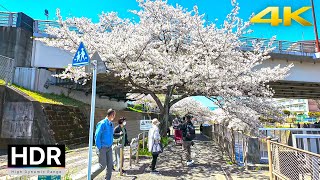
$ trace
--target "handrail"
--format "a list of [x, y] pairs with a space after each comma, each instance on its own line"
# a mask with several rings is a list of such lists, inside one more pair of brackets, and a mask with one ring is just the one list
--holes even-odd
[[3, 26], [16, 27], [18, 13], [14, 12], [6, 12], [0, 11], [0, 26]]
[[302, 152], [310, 155], [315, 156], [319, 158], [320, 158], [320, 155], [312, 152], [297, 148], [290, 146], [280, 143], [272, 141], [269, 142], [272, 144], [274, 144], [280, 146], [286, 147], [286, 148]]
[[[276, 48], [271, 53], [280, 54], [296, 55], [303, 56], [309, 56], [313, 57], [316, 50], [315, 42], [311, 41], [302, 41], [294, 42], [283, 40], [274, 40], [272, 46]], [[45, 31], [48, 26], [57, 27], [61, 26], [57, 21], [47, 20], [35, 20], [33, 26], [34, 35], [41, 37], [47, 37]], [[253, 51], [253, 41], [263, 42], [262, 49], [268, 46], [270, 42], [270, 39], [262, 38], [248, 37], [244, 36], [239, 39], [245, 44], [239, 48], [242, 50], [249, 51]], [[0, 26], [9, 26], [16, 27], [18, 13], [6, 12], [0, 12]], [[71, 25], [70, 24], [70, 30], [77, 31], [79, 30]]]

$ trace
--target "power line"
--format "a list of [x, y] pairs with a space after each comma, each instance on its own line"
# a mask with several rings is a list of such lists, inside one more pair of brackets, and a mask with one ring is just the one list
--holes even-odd
[[11, 13], [11, 11], [7, 9], [4, 5], [0, 4], [1, 7], [7, 11]]

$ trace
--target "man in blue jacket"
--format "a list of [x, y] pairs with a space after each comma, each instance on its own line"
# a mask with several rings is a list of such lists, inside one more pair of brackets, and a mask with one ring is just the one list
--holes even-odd
[[116, 114], [115, 110], [109, 109], [107, 112], [107, 117], [99, 122], [96, 127], [95, 136], [95, 142], [97, 150], [97, 154], [99, 158], [99, 163], [92, 167], [92, 172], [91, 179], [93, 179], [98, 175], [107, 167], [106, 178], [104, 179], [109, 180], [111, 179], [113, 167], [112, 152], [113, 136], [114, 126], [112, 121], [114, 120]]

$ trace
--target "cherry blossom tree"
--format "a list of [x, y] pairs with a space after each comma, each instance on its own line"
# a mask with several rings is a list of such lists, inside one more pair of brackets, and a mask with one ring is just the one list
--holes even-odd
[[[274, 37], [270, 41], [267, 47], [264, 46], [265, 42], [254, 41], [250, 43], [253, 48], [249, 51], [242, 51], [245, 44], [240, 38], [250, 33], [249, 27], [250, 23], [238, 18], [239, 6], [234, 3], [234, 7], [222, 25], [218, 26], [213, 22], [206, 21], [203, 14], [199, 14], [198, 7], [194, 6], [193, 10], [187, 10], [179, 5], [173, 6], [162, 0], [137, 0], [140, 10], [131, 12], [137, 16], [139, 21], [118, 18], [117, 13], [101, 13], [99, 22], [95, 23], [87, 18], [69, 18], [63, 20], [58, 9], [57, 14], [60, 27], [48, 27], [47, 32], [51, 38], [39, 39], [48, 45], [74, 52], [80, 42], [84, 42], [88, 51], [92, 53], [97, 51], [113, 72], [131, 85], [133, 89], [138, 90], [142, 93], [149, 94], [153, 98], [160, 110], [161, 129], [164, 135], [169, 116], [170, 108], [182, 99], [194, 95], [201, 95], [209, 97], [220, 97], [224, 103], [224, 110], [231, 120], [236, 117], [249, 126], [258, 125], [257, 116], [266, 115], [277, 116], [278, 112], [267, 99], [273, 97], [273, 91], [266, 83], [281, 80], [285, 78], [292, 65], [285, 67], [278, 66], [265, 68], [258, 67], [263, 61], [269, 58], [269, 54], [273, 49], [272, 44]], [[82, 78], [89, 78], [90, 74], [85, 73], [83, 68], [73, 68], [69, 67], [59, 77], [72, 79], [76, 81]], [[165, 94], [164, 104], [157, 98], [156, 93]]]
[[192, 97], [188, 97], [181, 100], [172, 106], [170, 110], [171, 113], [178, 115], [181, 117], [188, 115], [191, 115], [197, 117], [201, 119], [206, 118], [212, 118], [213, 112], [199, 102], [193, 98]]

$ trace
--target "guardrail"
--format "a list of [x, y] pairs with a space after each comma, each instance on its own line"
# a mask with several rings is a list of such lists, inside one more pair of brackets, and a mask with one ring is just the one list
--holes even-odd
[[271, 141], [270, 136], [267, 141], [268, 147], [269, 169], [269, 175], [271, 180], [276, 179], [289, 179], [296, 180], [305, 179], [320, 180], [320, 155], [310, 152], [295, 148], [290, 146], [275, 142]]
[[[304, 56], [313, 56], [316, 51], [315, 41], [307, 41], [295, 42], [287, 41], [275, 40], [272, 45], [274, 48], [273, 53], [293, 55]], [[49, 36], [45, 33], [45, 29], [49, 26], [54, 27], [58, 27], [60, 26], [57, 21], [45, 20], [34, 20], [33, 27], [34, 36], [45, 37]], [[245, 44], [240, 49], [247, 51], [253, 51], [253, 43], [254, 41], [263, 43], [263, 48], [268, 46], [270, 42], [270, 39], [259, 38], [247, 37], [241, 37], [240, 40]], [[15, 27], [17, 24], [18, 13], [0, 12], [0, 26], [11, 26]], [[77, 31], [77, 28], [71, 24], [68, 29], [72, 30]]]
[[[131, 143], [130, 144], [130, 160], [129, 158], [130, 164], [130, 168], [132, 165], [132, 161], [133, 159], [132, 160], [133, 155], [134, 155], [136, 159], [135, 158], [135, 163], [139, 163], [139, 150], [140, 148], [145, 149], [145, 143], [144, 143], [148, 132], [146, 130], [145, 132], [139, 133], [137, 137], [132, 139]], [[140, 140], [143, 140], [142, 147], [140, 147]]]
[[266, 141], [262, 140], [263, 139], [267, 138], [269, 136], [273, 138], [278, 139], [279, 142], [288, 145], [293, 145], [291, 140], [291, 135], [296, 134], [320, 134], [320, 128], [259, 128], [259, 138], [261, 158], [262, 160], [266, 160], [268, 159], [267, 150], [267, 145]]
[[204, 126], [203, 129], [203, 134], [207, 136], [218, 144], [221, 149], [223, 154], [225, 153], [233, 163], [236, 163], [242, 166], [242, 165], [246, 167], [247, 167], [248, 161], [248, 144], [249, 136], [245, 135], [242, 131], [238, 131], [231, 129], [219, 124], [215, 124], [212, 126]]
[[[316, 46], [315, 42], [311, 41], [292, 42], [290, 41], [275, 40], [272, 45], [275, 49], [274, 48], [273, 53], [285, 54], [292, 55], [309, 56], [313, 56], [313, 55], [316, 51]], [[246, 37], [242, 37], [240, 40], [246, 44], [240, 49], [247, 50], [253, 50], [253, 43], [254, 41], [263, 43], [262, 47], [266, 47], [270, 44], [270, 39], [258, 38]]]
[[14, 76], [14, 66], [15, 60], [11, 58], [4, 56], [0, 55], [0, 79], [4, 80], [6, 83], [6, 85], [12, 85]]
[[17, 20], [18, 14], [19, 13], [5, 12], [0, 12], [0, 26], [16, 27]]

